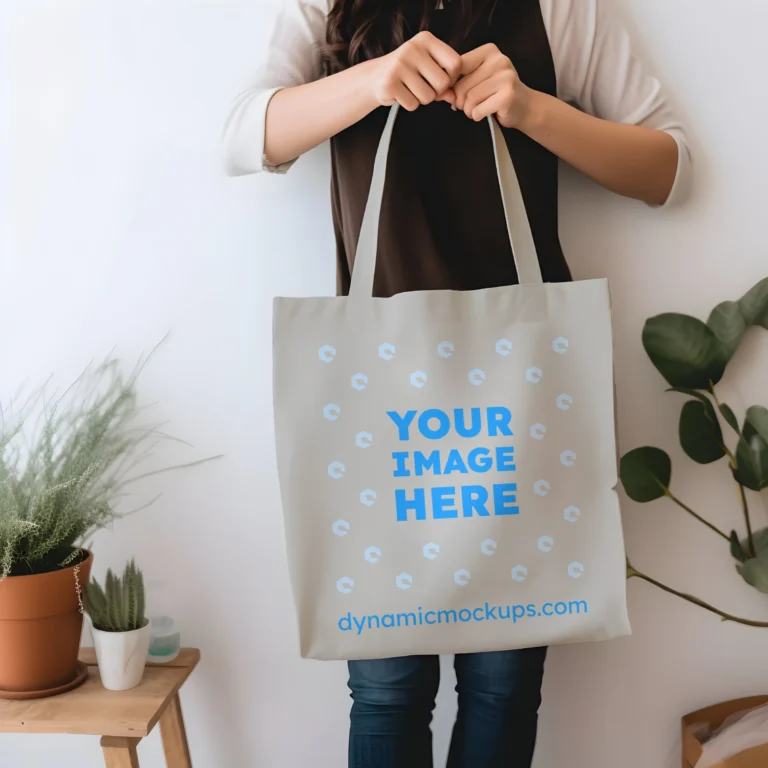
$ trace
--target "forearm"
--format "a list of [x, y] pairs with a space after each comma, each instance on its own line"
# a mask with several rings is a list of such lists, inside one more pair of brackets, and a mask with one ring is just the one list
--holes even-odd
[[265, 154], [269, 164], [277, 166], [295, 159], [363, 118], [379, 105], [371, 89], [368, 70], [370, 61], [314, 82], [278, 91], [270, 101], [266, 117]]
[[615, 123], [587, 115], [554, 97], [538, 92], [531, 92], [528, 116], [520, 127], [524, 133], [593, 180], [614, 192], [653, 204], [661, 204], [666, 201], [673, 187], [678, 163], [678, 147], [674, 139], [667, 133], [640, 126]]

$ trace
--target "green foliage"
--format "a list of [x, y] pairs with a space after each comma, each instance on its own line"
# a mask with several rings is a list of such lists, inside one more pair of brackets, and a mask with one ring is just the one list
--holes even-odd
[[631, 451], [622, 457], [620, 464], [620, 478], [627, 494], [632, 500], [641, 503], [646, 503], [664, 497], [670, 485], [672, 468], [670, 458], [667, 453], [660, 449], [652, 447], [641, 447]]
[[768, 329], [768, 277], [758, 283], [739, 302], [724, 302], [713, 310], [706, 324], [696, 318], [687, 315], [672, 313], [663, 314], [650, 319], [646, 322], [643, 333], [643, 344], [652, 362], [672, 387], [680, 387], [706, 390], [718, 383], [721, 379], [728, 363], [738, 348], [749, 326], [761, 326]]
[[84, 594], [84, 605], [94, 627], [99, 630], [109, 632], [126, 632], [136, 630], [145, 626], [147, 622], [145, 614], [145, 593], [142, 573], [132, 559], [125, 567], [122, 578], [114, 575], [110, 568], [107, 572], [104, 588], [94, 579], [88, 584]]
[[[686, 315], [669, 313], [656, 316], [646, 322], [643, 333], [643, 343], [649, 358], [674, 391], [690, 397], [682, 406], [679, 423], [679, 440], [684, 453], [699, 464], [712, 464], [727, 457], [732, 475], [739, 486], [747, 535], [743, 540], [735, 529], [729, 536], [677, 499], [670, 489], [672, 467], [669, 455], [658, 448], [644, 447], [629, 452], [621, 460], [620, 477], [628, 496], [636, 502], [647, 503], [666, 496], [726, 540], [738, 571], [751, 586], [768, 595], [768, 528], [753, 534], [745, 489], [758, 491], [768, 488], [768, 408], [758, 405], [749, 407], [741, 427], [733, 409], [718, 399], [715, 388], [750, 327], [768, 328], [768, 277], [758, 283], [739, 300], [722, 302], [712, 311], [706, 323]], [[739, 620], [712, 608], [696, 598], [669, 589], [638, 572], [632, 571], [644, 579], [731, 620]], [[724, 436], [718, 414], [736, 435], [735, 447], [731, 451]], [[758, 622], [743, 621], [754, 626], [764, 626]]]
[[[731, 535], [733, 540], [731, 552], [737, 562], [736, 569], [746, 582], [760, 591], [768, 594], [768, 527], [754, 533], [751, 539], [739, 541], [737, 533], [733, 531]], [[754, 556], [750, 551], [754, 545]]]
[[726, 454], [722, 431], [714, 407], [710, 401], [697, 399], [686, 402], [682, 408], [679, 424], [679, 437], [682, 448], [689, 457], [700, 464], [708, 464], [723, 458]]
[[753, 406], [748, 409], [736, 451], [736, 459], [737, 465], [734, 471], [734, 476], [740, 484], [754, 491], [760, 491], [768, 486], [768, 409], [761, 406]]
[[8, 576], [50, 571], [76, 562], [83, 553], [78, 549], [92, 534], [123, 515], [115, 511], [116, 503], [125, 496], [129, 485], [147, 475], [182, 467], [172, 467], [136, 475], [137, 468], [151, 457], [158, 444], [171, 438], [161, 431], [162, 424], [142, 424], [136, 389], [137, 378], [147, 360], [143, 359], [130, 375], [124, 375], [118, 362], [111, 359], [100, 365], [90, 366], [64, 394], [51, 402], [43, 390], [28, 400], [16, 415], [0, 406], [0, 580]]
[[722, 377], [727, 361], [723, 348], [714, 332], [700, 320], [685, 315], [669, 313], [652, 318], [646, 322], [643, 332], [643, 344], [652, 362], [671, 386], [700, 389], [708, 388], [710, 382], [717, 383]]

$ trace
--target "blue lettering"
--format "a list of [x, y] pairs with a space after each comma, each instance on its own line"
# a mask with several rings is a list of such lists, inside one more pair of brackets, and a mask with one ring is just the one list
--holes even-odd
[[485, 604], [485, 615], [487, 620], [496, 620], [496, 616], [495, 612], [496, 610], [496, 606], [490, 607], [488, 601]]
[[502, 612], [502, 608], [503, 607], [499, 606], [499, 615], [500, 619], [509, 619], [510, 617], [510, 607], [506, 605], [506, 615]]
[[473, 517], [473, 509], [479, 516], [489, 516], [490, 514], [486, 506], [488, 499], [488, 492], [483, 486], [463, 486], [461, 490], [462, 494], [463, 517]]
[[[486, 448], [474, 448], [468, 455], [467, 459], [469, 467], [473, 472], [480, 473], [484, 473], [490, 470], [493, 464], [493, 460], [490, 456], [490, 450]], [[497, 457], [498, 455], [498, 448], [497, 450]]]
[[[446, 611], [447, 610], [438, 611], [438, 624], [445, 623], [451, 623], [451, 615], [453, 623], [457, 623], [457, 615], [455, 610], [451, 609]], [[445, 622], [442, 621], [444, 615], [445, 617]]]
[[358, 637], [362, 632], [365, 626], [365, 618], [359, 619], [355, 616], [354, 621], [357, 631]]
[[502, 446], [496, 448], [496, 467], [498, 472], [509, 471], [516, 471], [516, 467], [514, 459], [514, 446]]
[[398, 613], [397, 616], [397, 626], [400, 627], [404, 623], [406, 627], [410, 626], [411, 619], [414, 627], [417, 623], [416, 615], [413, 613]]
[[[473, 612], [473, 617], [475, 621], [481, 621], [485, 620], [485, 617], [483, 613], [483, 609], [481, 608], [476, 608]], [[478, 610], [480, 613], [479, 617], [478, 615]]]
[[409, 411], [403, 416], [394, 411], [388, 411], [387, 414], [390, 417], [397, 427], [399, 432], [399, 439], [402, 441], [407, 441], [410, 439], [409, 434], [409, 428], [418, 411], [415, 410]]
[[406, 477], [410, 476], [410, 472], [407, 468], [406, 463], [409, 456], [409, 452], [393, 452], [392, 457], [396, 462], [397, 466], [393, 474], [393, 477]]
[[411, 502], [407, 498], [405, 489], [397, 489], [395, 492], [397, 519], [400, 523], [408, 520], [408, 510], [414, 510], [416, 520], [426, 520], [426, 507], [425, 490], [417, 487], [414, 491], [414, 498]]
[[414, 451], [414, 474], [421, 477], [425, 471], [430, 471], [435, 475], [441, 475], [440, 458], [440, 452], [436, 450], [430, 453], [429, 456], [425, 456], [421, 451]]
[[436, 623], [436, 619], [432, 618], [430, 621], [430, 617], [435, 617], [436, 615], [435, 611], [429, 611], [424, 614], [424, 619], [427, 624], [432, 625]]
[[[447, 414], [443, 411], [439, 409], [429, 409], [421, 413], [418, 422], [418, 428], [422, 435], [427, 439], [436, 440], [444, 438], [450, 432], [450, 420]], [[430, 427], [429, 422], [434, 419], [438, 420], [439, 425], [435, 430]]]
[[475, 437], [480, 434], [481, 428], [481, 412], [480, 408], [471, 408], [470, 411], [472, 422], [471, 426], [467, 427], [465, 423], [465, 409], [460, 409], [456, 408], [454, 412], [455, 428], [458, 435], [465, 438]]
[[537, 616], [536, 610], [536, 606], [533, 604], [528, 604], [527, 609], [527, 616], [532, 618]]
[[368, 618], [368, 628], [373, 630], [373, 619], [376, 623], [376, 630], [381, 628], [380, 620], [378, 615], [370, 615], [366, 618]]
[[446, 519], [458, 517], [458, 511], [455, 507], [454, 496], [456, 491], [455, 487], [434, 487], [431, 491], [433, 514], [433, 519]]
[[458, 614], [460, 622], [466, 622], [470, 621], [472, 617], [472, 613], [467, 609], [461, 609]]
[[452, 449], [450, 452], [443, 471], [444, 474], [450, 474], [455, 471], [465, 474], [467, 474], [468, 470], [461, 456], [460, 452], [456, 449]]
[[351, 613], [348, 613], [346, 617], [341, 617], [338, 622], [338, 626], [339, 630], [344, 631], [349, 631], [352, 629], [351, 620]]
[[505, 407], [490, 407], [487, 409], [488, 429], [489, 436], [494, 437], [500, 434], [512, 437], [513, 433], [509, 426], [512, 418], [511, 411]]
[[385, 614], [382, 618], [382, 626], [386, 628], [391, 628], [395, 626], [395, 620], [393, 614]]
[[513, 618], [512, 616], [513, 623], [518, 622], [516, 621], [525, 617], [525, 606], [519, 605], [515, 605], [513, 608]]
[[516, 483], [509, 484], [494, 484], [493, 488], [494, 500], [494, 507], [495, 515], [499, 516], [508, 515], [515, 515], [519, 514], [519, 507], [515, 505], [516, 499]]

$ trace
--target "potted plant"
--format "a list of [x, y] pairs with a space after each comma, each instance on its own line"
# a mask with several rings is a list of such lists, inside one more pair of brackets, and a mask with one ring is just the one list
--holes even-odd
[[82, 589], [89, 580], [93, 557], [85, 544], [93, 533], [134, 510], [119, 512], [115, 508], [130, 484], [149, 474], [202, 463], [198, 462], [137, 474], [138, 463], [148, 460], [158, 442], [168, 438], [158, 424], [141, 423], [143, 412], [137, 401], [136, 382], [146, 358], [128, 375], [123, 375], [118, 361], [112, 359], [90, 367], [63, 395], [50, 401], [44, 390], [29, 399], [14, 418], [9, 407], [0, 407], [0, 698], [34, 698], [67, 690], [86, 680], [87, 670], [77, 661], [82, 627]]
[[[680, 413], [678, 432], [681, 447], [689, 458], [702, 465], [725, 465], [736, 487], [744, 526], [742, 535], [737, 530], [723, 531], [672, 492], [672, 462], [668, 453], [659, 448], [647, 446], [634, 449], [621, 458], [620, 477], [627, 495], [636, 502], [647, 503], [663, 498], [671, 501], [722, 540], [739, 573], [747, 584], [768, 595], [768, 528], [754, 531], [749, 506], [749, 491], [758, 492], [768, 488], [768, 408], [758, 404], [748, 408], [740, 421], [731, 407], [722, 400], [716, 387], [750, 327], [768, 329], [768, 282], [767, 278], [758, 283], [738, 301], [726, 301], [714, 308], [706, 323], [688, 315], [668, 313], [648, 319], [643, 330], [643, 345], [653, 364], [669, 384], [669, 391], [686, 397]], [[641, 579], [718, 615], [724, 620], [760, 627], [768, 627], [768, 622], [741, 618], [706, 603], [698, 598], [661, 583], [635, 568], [627, 561], [627, 577]]]
[[141, 682], [150, 641], [150, 626], [145, 614], [145, 595], [143, 577], [133, 560], [125, 566], [122, 579], [108, 570], [104, 588], [94, 579], [87, 586], [85, 593], [85, 609], [88, 616], [95, 647], [102, 684], [108, 689], [118, 691], [135, 687]]

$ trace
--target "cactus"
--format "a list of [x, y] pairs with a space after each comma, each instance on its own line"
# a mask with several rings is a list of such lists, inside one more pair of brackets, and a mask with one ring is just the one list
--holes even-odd
[[136, 630], [145, 626], [147, 622], [145, 615], [145, 593], [142, 573], [132, 559], [125, 567], [122, 579], [108, 569], [104, 588], [94, 579], [89, 583], [85, 592], [85, 608], [94, 627], [99, 630], [109, 632], [126, 632]]

